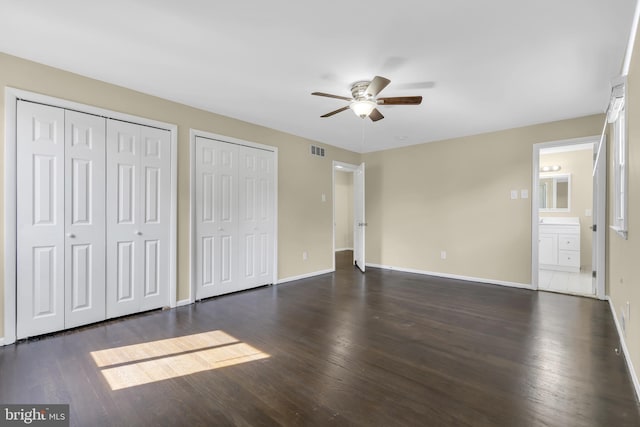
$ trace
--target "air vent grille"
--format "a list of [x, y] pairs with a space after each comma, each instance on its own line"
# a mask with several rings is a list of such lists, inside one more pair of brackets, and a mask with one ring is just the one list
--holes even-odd
[[325, 149], [321, 147], [312, 145], [311, 148], [311, 154], [317, 156], [321, 157], [325, 157]]

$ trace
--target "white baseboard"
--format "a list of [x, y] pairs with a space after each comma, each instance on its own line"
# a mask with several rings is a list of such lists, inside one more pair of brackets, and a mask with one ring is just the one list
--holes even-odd
[[449, 274], [406, 268], [375, 264], [371, 264], [367, 263], [366, 266], [371, 267], [385, 269], [431, 276], [460, 280], [480, 284], [488, 284], [525, 289], [533, 290], [532, 285], [513, 282], [503, 281], [474, 277]]
[[335, 252], [346, 251], [353, 251], [354, 249], [350, 247], [346, 247], [348, 248], [337, 248], [336, 247]]
[[323, 270], [309, 273], [297, 276], [287, 277], [288, 278], [279, 279], [276, 284], [280, 284], [293, 281], [309, 278], [334, 272], [336, 270], [330, 269], [326, 269], [328, 270]]
[[618, 334], [622, 351], [630, 373], [632, 382], [634, 386], [635, 391], [637, 400], [640, 401], [640, 383], [632, 362], [626, 343], [626, 341], [621, 327], [619, 323], [616, 311], [611, 300], [610, 295], [605, 298], [608, 300]]
[[4, 342], [4, 337], [1, 337], [0, 340], [0, 347], [4, 346], [5, 345]]
[[188, 305], [192, 303], [190, 299], [184, 299], [176, 302], [176, 307], [179, 307]]

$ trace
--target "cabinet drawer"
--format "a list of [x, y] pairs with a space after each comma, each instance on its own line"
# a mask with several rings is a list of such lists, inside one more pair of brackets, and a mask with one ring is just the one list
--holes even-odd
[[580, 266], [580, 257], [579, 252], [573, 251], [560, 250], [558, 258], [558, 264], [563, 266], [578, 267]]
[[580, 241], [579, 236], [575, 235], [570, 235], [562, 234], [558, 236], [558, 248], [561, 250], [580, 250]]

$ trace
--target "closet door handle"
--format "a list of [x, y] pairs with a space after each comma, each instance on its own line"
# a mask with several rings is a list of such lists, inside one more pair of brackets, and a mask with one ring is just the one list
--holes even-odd
[[139, 236], [142, 236], [143, 233], [140, 231], [136, 231], [135, 234]]
[[71, 233], [67, 233], [67, 235], [66, 233], [67, 237], [71, 238], [75, 238], [76, 237], [75, 234]]

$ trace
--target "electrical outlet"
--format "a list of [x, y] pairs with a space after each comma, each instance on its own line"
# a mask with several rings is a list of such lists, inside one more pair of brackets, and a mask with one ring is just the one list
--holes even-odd
[[303, 261], [306, 261], [308, 258], [308, 253], [307, 251], [303, 251], [302, 256]]
[[447, 252], [445, 251], [441, 251], [441, 259], [444, 260], [447, 258]]

